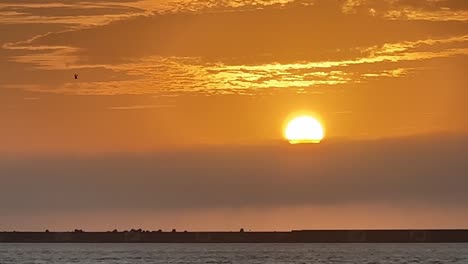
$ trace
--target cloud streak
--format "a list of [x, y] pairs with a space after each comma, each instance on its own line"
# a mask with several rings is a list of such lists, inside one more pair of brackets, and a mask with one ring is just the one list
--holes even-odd
[[113, 106], [108, 108], [111, 110], [135, 110], [148, 109], [161, 108], [165, 108], [174, 107], [171, 105], [133, 105], [129, 106]]

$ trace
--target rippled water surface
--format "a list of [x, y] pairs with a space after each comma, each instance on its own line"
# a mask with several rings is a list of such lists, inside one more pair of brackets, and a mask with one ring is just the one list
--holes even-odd
[[52, 263], [171, 263], [228, 263], [251, 264], [266, 263], [270, 264], [289, 263], [297, 264], [310, 263], [332, 263], [381, 264], [403, 263], [412, 264], [421, 263], [425, 264], [450, 263], [468, 264], [468, 244], [0, 244], [0, 264], [19, 263]]

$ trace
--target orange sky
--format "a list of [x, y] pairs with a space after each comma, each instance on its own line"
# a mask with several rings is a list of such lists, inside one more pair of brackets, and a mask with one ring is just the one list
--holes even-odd
[[[71, 0], [0, 0], [0, 157], [15, 157], [16, 165], [0, 167], [0, 178], [23, 173], [21, 169], [31, 157], [73, 155], [91, 157], [124, 153], [135, 155], [176, 151], [198, 150], [202, 152], [213, 146], [229, 149], [233, 146], [267, 146], [281, 144], [284, 121], [296, 113], [310, 113], [320, 118], [326, 128], [327, 140], [338, 145], [357, 141], [366, 143], [379, 139], [390, 142], [424, 137], [456, 139], [462, 144], [468, 134], [467, 105], [468, 3], [457, 0], [250, 0], [229, 1], [165, 0], [119, 0], [86, 2]], [[254, 226], [266, 229], [258, 219]], [[465, 166], [453, 175], [467, 172]], [[79, 80], [74, 80], [73, 73], [79, 73]], [[46, 163], [53, 168], [53, 158]], [[369, 204], [359, 204], [364, 209]], [[52, 213], [65, 214], [59, 210]]]

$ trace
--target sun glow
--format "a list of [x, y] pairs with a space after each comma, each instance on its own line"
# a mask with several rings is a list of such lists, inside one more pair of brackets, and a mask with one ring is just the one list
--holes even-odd
[[316, 119], [312, 117], [308, 116], [300, 116], [290, 120], [285, 129], [284, 134], [285, 138], [292, 144], [311, 143], [319, 143], [323, 140], [324, 136], [324, 130], [320, 122]]

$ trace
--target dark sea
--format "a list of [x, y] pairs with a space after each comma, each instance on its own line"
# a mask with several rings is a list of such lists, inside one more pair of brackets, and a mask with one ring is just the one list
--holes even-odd
[[463, 264], [468, 264], [468, 244], [0, 244], [0, 264], [18, 264], [22, 263], [35, 264], [76, 263], [90, 264], [95, 263], [174, 263], [181, 264], [185, 263], [216, 264], [220, 263], [251, 264], [269, 264], [338, 263], [361, 264], [420, 264], [456, 263]]

